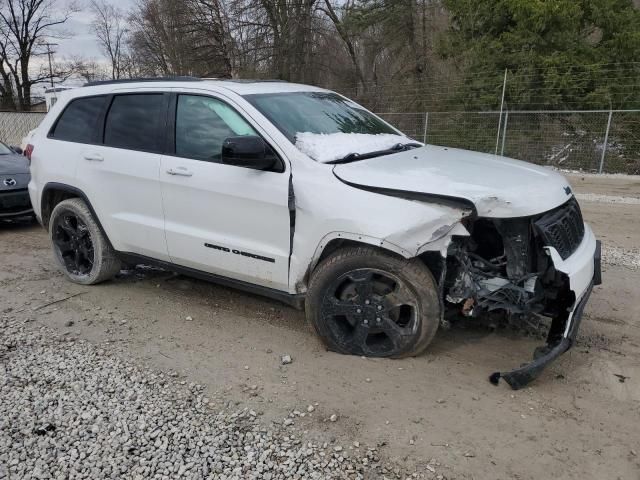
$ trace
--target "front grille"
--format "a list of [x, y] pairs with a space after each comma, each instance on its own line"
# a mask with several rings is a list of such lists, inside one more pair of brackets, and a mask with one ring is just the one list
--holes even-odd
[[545, 214], [537, 220], [534, 223], [546, 246], [550, 246], [555, 248], [563, 260], [567, 259], [577, 248], [580, 244], [584, 236], [584, 224], [579, 205], [573, 196], [571, 199], [560, 207]]

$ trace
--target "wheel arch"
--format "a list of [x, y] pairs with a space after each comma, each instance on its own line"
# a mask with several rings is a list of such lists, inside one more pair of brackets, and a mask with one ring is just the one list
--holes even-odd
[[299, 292], [305, 292], [310, 279], [314, 271], [323, 260], [336, 251], [348, 247], [355, 247], [360, 246], [373, 247], [387, 253], [406, 259], [413, 257], [411, 253], [392, 243], [373, 237], [365, 235], [342, 232], [333, 232], [326, 235], [319, 243], [312, 258], [307, 267], [304, 275], [296, 284], [296, 290]]
[[72, 198], [80, 198], [85, 202], [100, 230], [110, 247], [114, 248], [94, 209], [87, 195], [81, 190], [70, 185], [54, 182], [50, 182], [44, 186], [41, 201], [41, 219], [43, 227], [48, 230], [51, 215], [56, 206], [63, 201]]
[[321, 262], [330, 255], [338, 250], [349, 247], [356, 247], [361, 246], [372, 247], [382, 252], [406, 259], [417, 258], [425, 264], [432, 272], [438, 284], [441, 284], [441, 276], [446, 258], [442, 256], [439, 251], [427, 251], [417, 255], [390, 242], [376, 238], [364, 235], [341, 232], [335, 232], [326, 235], [318, 245], [304, 276], [297, 285], [297, 292], [305, 292], [311, 276]]

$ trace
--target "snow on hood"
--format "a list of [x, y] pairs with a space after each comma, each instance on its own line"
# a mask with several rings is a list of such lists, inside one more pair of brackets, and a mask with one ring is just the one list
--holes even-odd
[[324, 163], [340, 159], [351, 153], [366, 153], [375, 151], [388, 149], [399, 143], [414, 142], [406, 136], [394, 134], [377, 134], [343, 133], [320, 134], [308, 132], [299, 132], [296, 136], [295, 146], [304, 153], [319, 162]]

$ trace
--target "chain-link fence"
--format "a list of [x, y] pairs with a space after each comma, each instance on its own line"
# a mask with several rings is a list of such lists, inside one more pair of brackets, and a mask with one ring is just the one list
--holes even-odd
[[383, 113], [379, 115], [413, 138], [432, 144], [500, 154], [538, 164], [555, 166], [561, 168], [598, 172], [640, 174], [640, 110], [586, 111], [541, 111], [532, 111], [481, 112]]
[[22, 112], [0, 112], [0, 140], [9, 145], [15, 146], [19, 146], [28, 132], [36, 128], [41, 122], [45, 115], [44, 113]]
[[[379, 115], [413, 138], [432, 144], [500, 154], [538, 164], [551, 165], [561, 168], [598, 172], [640, 174], [640, 110], [586, 111], [541, 111], [532, 111], [481, 112], [383, 113]], [[26, 134], [37, 126], [45, 116], [41, 113], [0, 112], [0, 140], [11, 145], [19, 145]]]

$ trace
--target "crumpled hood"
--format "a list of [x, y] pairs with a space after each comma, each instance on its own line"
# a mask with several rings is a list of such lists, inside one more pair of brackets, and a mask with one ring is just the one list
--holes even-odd
[[427, 145], [420, 148], [398, 153], [335, 166], [334, 173], [338, 178], [355, 186], [360, 186], [460, 198], [473, 202], [479, 216], [499, 218], [530, 216], [550, 210], [566, 202], [572, 195], [568, 182], [563, 176], [549, 169], [524, 162], [503, 157], [457, 149]]
[[30, 174], [29, 166], [27, 158], [21, 155], [17, 154], [9, 154], [5, 155], [0, 155], [0, 175], [23, 174]]

